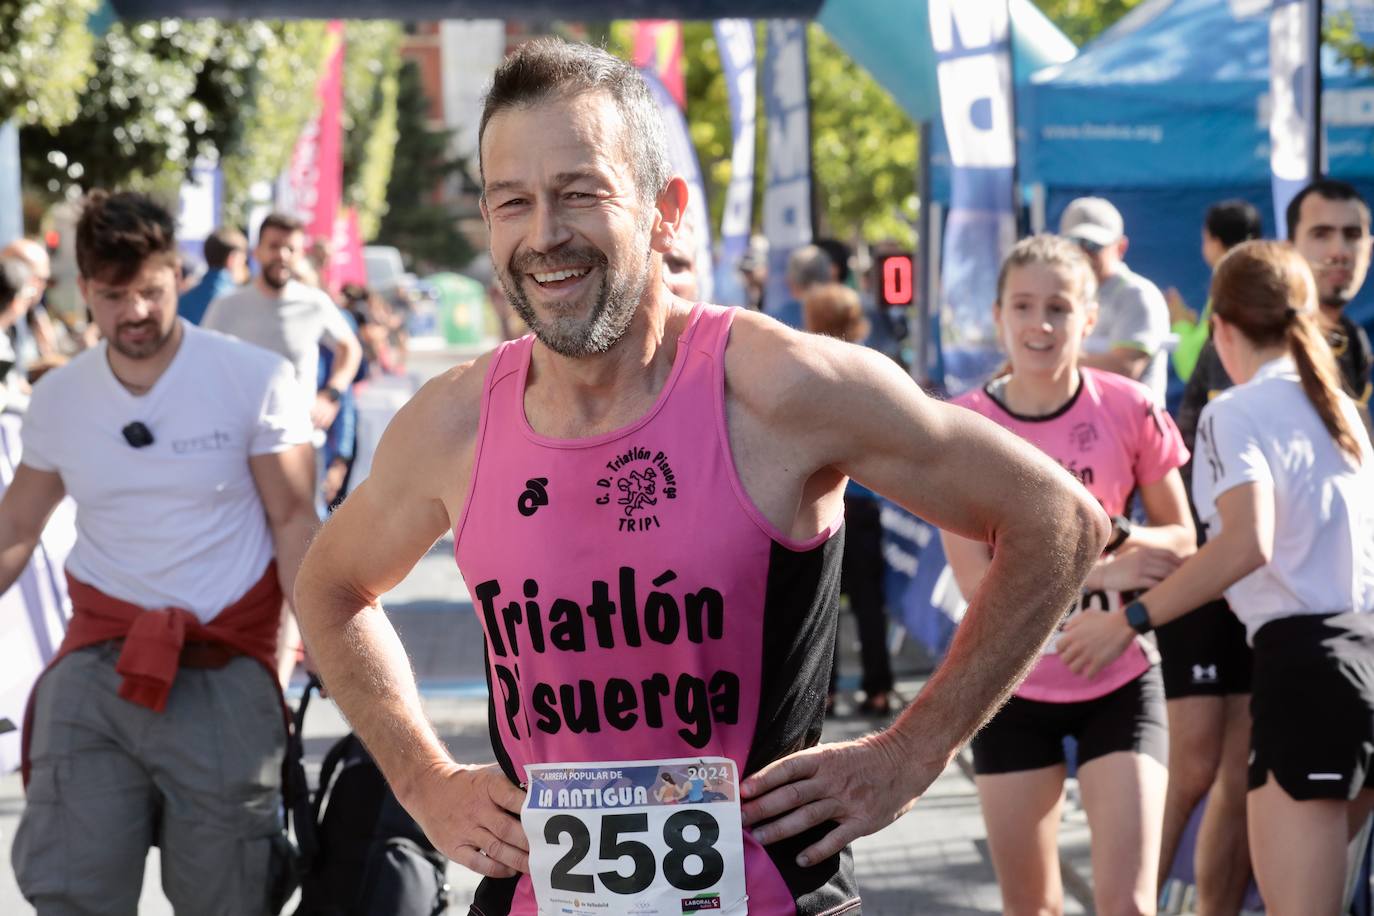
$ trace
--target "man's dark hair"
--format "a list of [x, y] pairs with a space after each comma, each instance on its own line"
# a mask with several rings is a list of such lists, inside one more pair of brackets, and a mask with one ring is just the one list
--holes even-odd
[[235, 252], [247, 252], [247, 240], [243, 233], [231, 227], [219, 227], [206, 238], [203, 249], [207, 265], [210, 269], [222, 269], [226, 266], [228, 258]]
[[291, 215], [280, 212], [270, 212], [262, 221], [259, 226], [258, 235], [259, 239], [266, 230], [275, 229], [289, 233], [304, 232], [304, 225], [302, 221]]
[[1313, 181], [1300, 190], [1291, 200], [1286, 208], [1287, 238], [1289, 242], [1296, 241], [1301, 204], [1310, 194], [1316, 194], [1324, 199], [1332, 201], [1348, 201], [1353, 200], [1358, 203], [1364, 222], [1368, 224], [1370, 218], [1368, 204], [1354, 186], [1346, 182], [1328, 178], [1321, 178]]
[[641, 200], [654, 200], [672, 176], [661, 113], [642, 77], [634, 67], [597, 47], [544, 37], [519, 46], [496, 70], [491, 88], [485, 99], [479, 127], [479, 167], [481, 146], [490, 119], [501, 111], [530, 107], [552, 99], [599, 91], [607, 93], [614, 101], [624, 123], [619, 140], [630, 163]]
[[97, 188], [86, 195], [76, 229], [76, 259], [81, 276], [115, 284], [126, 283], [139, 273], [148, 258], [162, 258], [170, 267], [178, 262], [174, 219], [169, 211], [146, 194], [128, 191], [111, 193]]
[[7, 308], [19, 295], [24, 289], [34, 274], [32, 267], [25, 261], [17, 255], [7, 255], [0, 258], [0, 309]]
[[835, 281], [841, 283], [847, 283], [851, 274], [850, 261], [853, 253], [851, 247], [839, 239], [827, 237], [816, 239], [814, 244], [825, 252], [829, 257], [835, 269]]
[[1244, 241], [1261, 238], [1263, 232], [1261, 216], [1257, 208], [1245, 200], [1231, 199], [1213, 205], [1206, 212], [1204, 223], [1207, 232], [1228, 250]]

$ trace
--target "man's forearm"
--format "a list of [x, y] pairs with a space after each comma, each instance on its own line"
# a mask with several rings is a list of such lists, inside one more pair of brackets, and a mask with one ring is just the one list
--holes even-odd
[[287, 518], [271, 524], [278, 579], [284, 595], [293, 608], [296, 578], [307, 550], [320, 524], [313, 505], [301, 505]]
[[1100, 553], [1107, 536], [1106, 515], [1084, 499], [1042, 516], [1069, 521], [1000, 533], [991, 566], [971, 600], [945, 659], [917, 698], [883, 737], [896, 745], [901, 758], [928, 767], [943, 768], [957, 751], [1003, 703], [1040, 654], [1042, 646], [1079, 595], [1084, 579]]
[[336, 346], [333, 370], [327, 381], [327, 385], [339, 391], [346, 391], [356, 376], [361, 362], [362, 349], [360, 342], [354, 341], [340, 341]]

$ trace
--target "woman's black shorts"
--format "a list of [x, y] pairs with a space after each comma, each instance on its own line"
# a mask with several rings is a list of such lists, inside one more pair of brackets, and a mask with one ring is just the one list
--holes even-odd
[[1063, 703], [1044, 702], [1013, 697], [972, 740], [975, 773], [982, 776], [1040, 769], [1065, 762], [1064, 737], [1073, 736], [1078, 745], [1077, 761], [1080, 766], [1098, 757], [1121, 751], [1145, 754], [1167, 765], [1168, 747], [1164, 692], [1159, 667], [1152, 667], [1142, 675], [1110, 693], [1091, 700]]
[[1252, 700], [1252, 753], [1248, 779], [1251, 790], [1263, 786], [1271, 772], [1288, 795], [1297, 800], [1353, 798], [1362, 787], [1374, 787], [1374, 614], [1290, 616], [1264, 624], [1255, 634]]
[[1223, 599], [1204, 605], [1178, 619], [1156, 628], [1157, 643], [1162, 659], [1161, 667], [1166, 697], [1171, 700], [1192, 696], [1220, 696], [1249, 693], [1251, 688], [1252, 652], [1246, 640], [1245, 628]]

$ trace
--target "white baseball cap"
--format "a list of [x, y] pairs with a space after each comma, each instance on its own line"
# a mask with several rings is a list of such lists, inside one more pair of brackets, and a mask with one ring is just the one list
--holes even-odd
[[1105, 199], [1097, 197], [1084, 197], [1073, 200], [1064, 210], [1060, 222], [1060, 234], [1072, 240], [1083, 241], [1101, 247], [1115, 244], [1124, 234], [1124, 221], [1116, 207]]

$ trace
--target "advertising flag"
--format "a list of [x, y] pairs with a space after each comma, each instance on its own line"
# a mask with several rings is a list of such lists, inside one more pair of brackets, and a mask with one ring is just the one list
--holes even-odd
[[746, 305], [746, 295], [737, 266], [748, 250], [753, 214], [757, 76], [754, 24], [748, 19], [722, 19], [715, 22], [714, 29], [730, 105], [732, 134], [731, 178], [727, 188], [722, 217], [720, 252], [716, 277], [714, 301], [724, 305]]
[[[328, 39], [331, 45], [316, 91], [318, 108], [298, 139], [279, 194], [278, 207], [302, 220], [309, 240], [329, 243], [334, 237], [336, 219], [342, 203], [342, 77], [344, 46], [342, 21], [335, 20], [329, 24]], [[321, 279], [331, 287], [333, 281], [332, 266]]]
[[686, 118], [665, 86], [651, 70], [641, 70], [643, 75], [660, 109], [664, 124], [670, 162], [674, 171], [683, 177], [688, 186], [688, 204], [686, 216], [692, 227], [696, 245], [694, 260], [698, 285], [698, 295], [701, 300], [712, 301], [712, 292], [714, 267], [712, 258], [711, 229], [705, 189], [696, 152], [691, 140]]
[[1000, 361], [991, 309], [1000, 262], [1016, 238], [1015, 154], [1008, 0], [930, 0], [928, 7], [931, 37], [936, 55], [942, 118], [950, 153], [951, 202], [943, 237], [941, 308], [942, 347], [948, 388], [952, 394], [978, 383]]
[[1270, 160], [1276, 231], [1280, 239], [1287, 236], [1286, 210], [1289, 202], [1302, 187], [1322, 173], [1322, 136], [1319, 111], [1320, 87], [1319, 45], [1321, 6], [1320, 0], [1275, 0], [1270, 19]]
[[667, 90], [679, 110], [686, 110], [685, 84], [682, 63], [683, 54], [682, 31], [681, 23], [676, 20], [639, 20], [634, 23], [634, 41], [633, 62], [637, 68], [653, 72]]
[[800, 313], [786, 314], [784, 308], [792, 299], [786, 280], [786, 266], [792, 251], [813, 241], [809, 99], [809, 76], [805, 21], [792, 19], [767, 21], [767, 46], [763, 81], [767, 130], [766, 184], [763, 201], [763, 232], [769, 243], [769, 273], [764, 299], [764, 310], [775, 317], [782, 317], [800, 325]]

